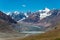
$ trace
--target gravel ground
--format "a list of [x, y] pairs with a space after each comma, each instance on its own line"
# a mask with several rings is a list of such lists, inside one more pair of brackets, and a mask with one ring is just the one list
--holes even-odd
[[0, 40], [13, 40], [14, 38], [14, 40], [18, 38], [23, 38], [27, 36], [29, 34], [25, 34], [19, 33], [20, 34], [16, 33], [14, 34], [8, 33], [1, 33], [0, 31]]

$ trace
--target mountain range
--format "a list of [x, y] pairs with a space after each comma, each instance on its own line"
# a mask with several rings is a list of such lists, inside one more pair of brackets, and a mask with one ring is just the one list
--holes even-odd
[[[28, 18], [28, 17], [33, 15], [38, 16], [40, 17], [40, 20], [50, 15], [52, 15], [47, 13], [51, 10], [47, 8], [43, 9], [45, 10], [39, 10], [35, 12], [27, 11], [27, 13], [19, 12], [18, 11], [12, 12], [7, 12], [6, 14], [11, 16], [11, 17], [17, 21], [22, 20], [20, 19]], [[39, 16], [39, 15], [40, 15], [41, 16]]]
[[[47, 8], [43, 9], [45, 10], [39, 10], [35, 12], [28, 11], [27, 13], [19, 12], [18, 11], [12, 12], [4, 13], [0, 11], [0, 22], [2, 18], [3, 21], [1, 22], [4, 22], [5, 24], [5, 22], [9, 24], [9, 23], [14, 26], [16, 27], [12, 28], [16, 30], [18, 29], [18, 31], [32, 30], [38, 30], [36, 29], [43, 31], [45, 31], [46, 29], [46, 31], [51, 29], [55, 27], [52, 26], [54, 26], [58, 23], [56, 22], [60, 22], [60, 10], [58, 9], [53, 9], [51, 10]], [[16, 26], [19, 25], [21, 26]], [[15, 26], [15, 24], [16, 24], [16, 25]], [[41, 27], [41, 28], [40, 29], [40, 27]]]
[[[16, 11], [12, 13], [11, 14], [10, 16], [19, 23], [21, 24], [22, 22], [22, 25], [27, 24], [27, 25], [31, 25], [32, 23], [33, 26], [37, 26], [42, 27], [40, 26], [45, 27], [44, 31], [46, 29], [53, 28], [53, 25], [54, 27], [57, 23], [58, 22], [60, 21], [60, 10], [58, 9], [53, 9], [51, 10], [47, 8], [43, 9], [45, 10], [39, 10], [35, 12], [32, 12], [30, 11], [26, 13]], [[27, 29], [28, 29], [28, 28], [27, 27]]]
[[[35, 24], [35, 23], [38, 23], [39, 24], [40, 25], [40, 24], [47, 24], [49, 22], [49, 26], [51, 22], [54, 23], [54, 21], [58, 20], [58, 19], [60, 19], [59, 16], [60, 15], [60, 10], [59, 9], [52, 9], [51, 11], [50, 9], [46, 8], [44, 10], [39, 10], [35, 12], [28, 11], [27, 13], [19, 12], [18, 11], [15, 11], [15, 12], [10, 12], [10, 13], [8, 13], [12, 17], [12, 19], [14, 19], [15, 21], [17, 21], [17, 22], [27, 22], [27, 23], [32, 23]], [[39, 24], [39, 23], [41, 23]]]

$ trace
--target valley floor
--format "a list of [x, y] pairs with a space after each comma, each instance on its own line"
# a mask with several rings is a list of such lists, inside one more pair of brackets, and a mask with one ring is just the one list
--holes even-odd
[[19, 40], [60, 40], [60, 24], [58, 24], [55, 26], [56, 28], [52, 30], [45, 33], [36, 35], [32, 35], [28, 37], [21, 39], [16, 39]]
[[27, 35], [25, 34], [19, 33], [21, 34], [14, 33], [12, 34], [8, 33], [4, 33], [0, 32], [0, 40], [60, 40], [60, 23], [58, 24], [54, 27], [57, 27], [52, 30], [42, 34], [33, 35], [27, 36], [28, 34]]
[[12, 33], [14, 34], [10, 33], [4, 33], [0, 32], [0, 40], [13, 40], [14, 38], [14, 40], [18, 38], [23, 38], [27, 36], [27, 34], [24, 34], [20, 33], [21, 34], [14, 33], [16, 34]]

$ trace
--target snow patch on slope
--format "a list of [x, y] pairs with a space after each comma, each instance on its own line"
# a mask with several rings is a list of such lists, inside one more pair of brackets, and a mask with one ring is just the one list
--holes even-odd
[[8, 12], [5, 14], [10, 15], [11, 15], [11, 12]]
[[28, 17], [27, 13], [24, 13], [25, 16]]
[[17, 21], [18, 22], [22, 21], [27, 18], [24, 18], [26, 17], [22, 18], [21, 20]]

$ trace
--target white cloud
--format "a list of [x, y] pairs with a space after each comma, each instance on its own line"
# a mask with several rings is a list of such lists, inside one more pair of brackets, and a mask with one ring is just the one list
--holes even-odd
[[23, 3], [22, 7], [26, 7], [25, 3], [24, 5]]

